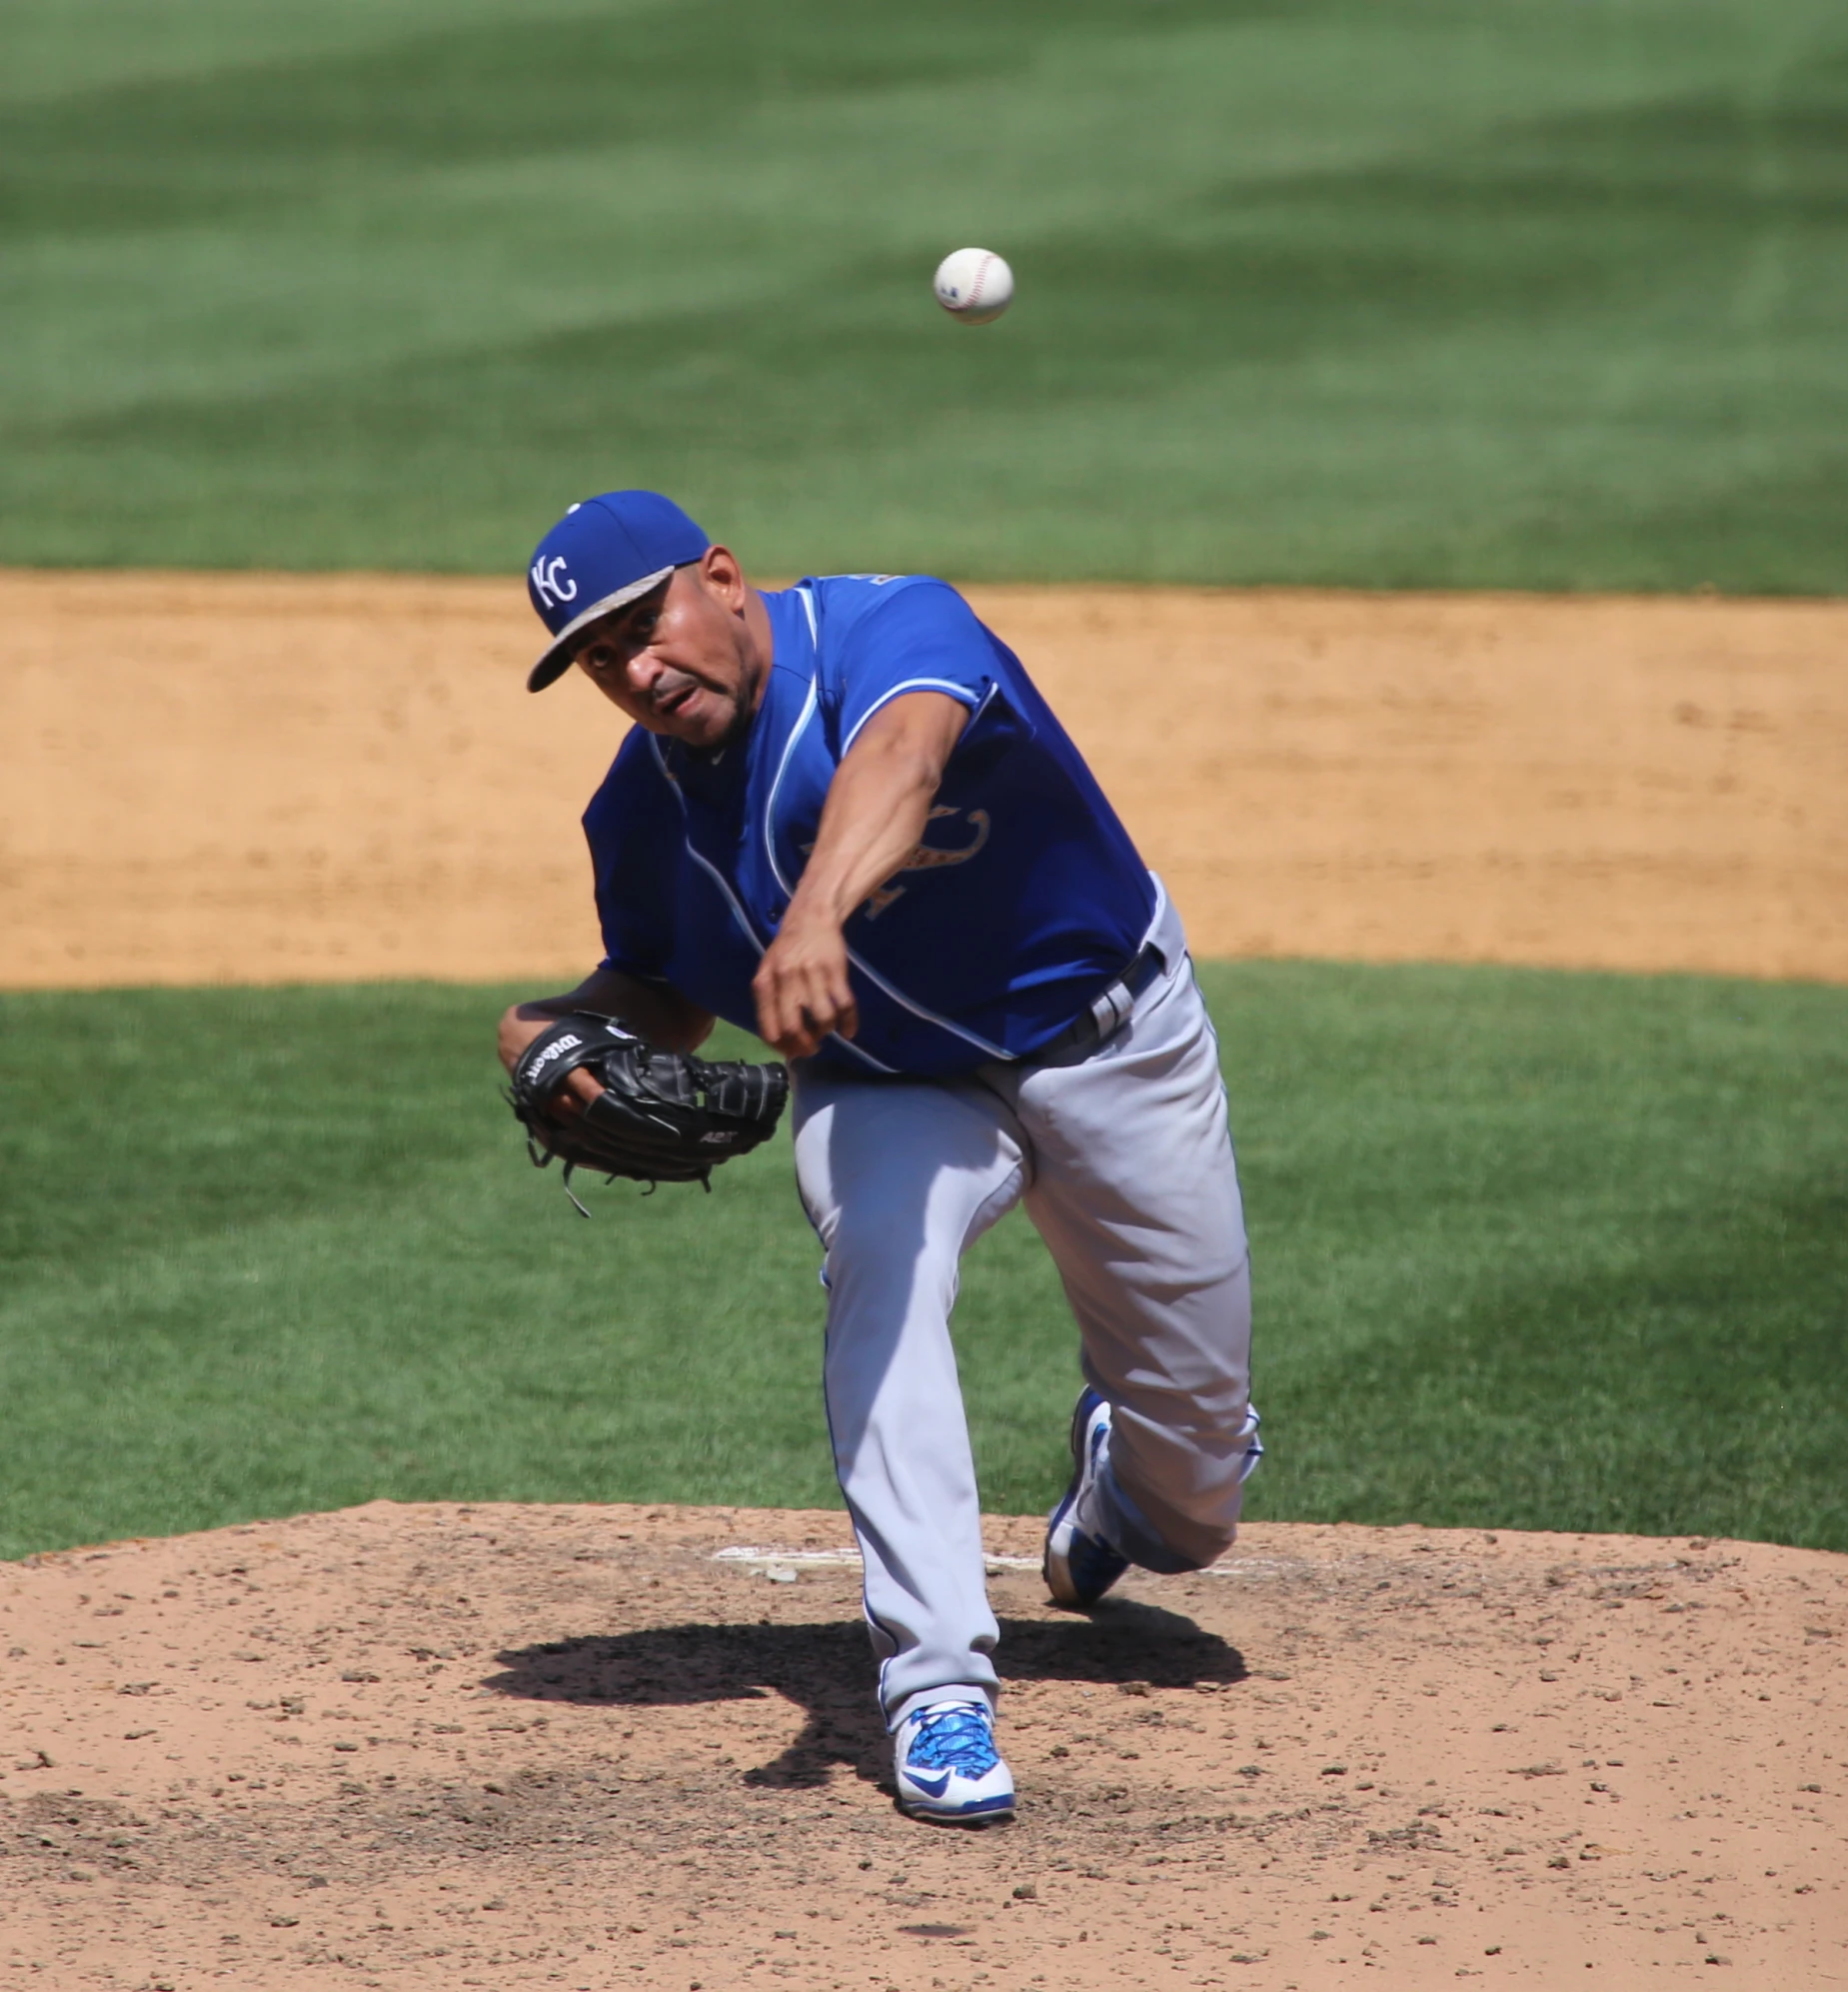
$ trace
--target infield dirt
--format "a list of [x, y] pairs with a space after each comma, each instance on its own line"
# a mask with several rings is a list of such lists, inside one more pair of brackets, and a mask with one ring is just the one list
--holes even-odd
[[1016, 1824], [973, 1834], [913, 1824], [895, 1813], [848, 1533], [833, 1513], [374, 1505], [348, 1512], [0, 1565], [8, 1744], [1, 1789], [0, 1983], [50, 1987], [642, 1986], [715, 1992], [776, 1979], [816, 1988], [1357, 1986], [1658, 1984], [1724, 1970], [1737, 1985], [1820, 1988], [1844, 1980], [1848, 1558], [1744, 1543], [1255, 1525], [1217, 1573], [1142, 1578], [1087, 1620], [1045, 1605], [1034, 1520], [989, 1522], [1006, 1746], [1023, 1798]]
[[[973, 589], [970, 597], [1042, 684], [1180, 908], [1198, 954], [1464, 961], [1848, 980], [1848, 604], [1186, 591]], [[521, 689], [539, 627], [516, 583], [377, 577], [298, 578], [0, 573], [0, 988], [423, 977], [576, 979], [599, 958], [578, 816], [617, 747], [621, 720], [576, 676], [539, 699]]]

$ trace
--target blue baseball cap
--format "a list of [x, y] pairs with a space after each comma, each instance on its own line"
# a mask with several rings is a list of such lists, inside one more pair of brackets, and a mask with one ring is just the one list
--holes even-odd
[[606, 493], [574, 506], [540, 543], [528, 572], [529, 598], [554, 639], [528, 674], [528, 690], [537, 693], [553, 683], [571, 666], [574, 641], [591, 623], [657, 588], [678, 567], [698, 561], [713, 542], [682, 509], [658, 493], [632, 490]]

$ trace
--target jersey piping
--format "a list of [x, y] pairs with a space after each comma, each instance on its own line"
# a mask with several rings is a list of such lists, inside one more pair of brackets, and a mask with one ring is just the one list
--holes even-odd
[[[684, 830], [683, 841], [688, 854], [713, 881], [720, 891], [737, 924], [761, 959], [767, 951], [764, 943], [759, 940], [743, 907], [721, 871], [699, 851], [692, 839], [686, 803], [678, 784], [668, 770], [657, 737], [650, 735], [650, 748], [664, 781], [668, 783], [681, 810]], [[896, 1070], [837, 1032], [830, 1032], [828, 1040], [883, 1074], [894, 1075]]]
[[650, 735], [650, 748], [662, 776], [671, 788], [682, 814], [684, 831], [683, 841], [689, 856], [710, 876], [721, 892], [736, 922], [760, 958], [766, 953], [766, 946], [757, 936], [741, 903], [721, 872], [698, 850], [692, 839], [686, 802], [679, 785], [668, 769], [657, 738]]
[[[1014, 1054], [911, 999], [850, 947], [846, 951], [851, 964], [893, 1001], [923, 1021], [942, 1029], [991, 1058], [1012, 1062]], [[794, 891], [778, 860], [775, 841], [775, 810], [778, 794], [798, 742], [818, 709], [817, 680], [812, 678], [804, 707], [786, 742], [766, 804], [763, 823], [764, 846], [770, 869], [786, 899], [794, 897]], [[927, 681], [897, 687], [888, 699]], [[883, 1070], [891, 1070], [864, 1052], [860, 1054]], [[688, 847], [697, 860], [701, 857], [689, 841]]]
[[817, 708], [818, 700], [818, 680], [812, 677], [802, 710], [786, 741], [766, 802], [763, 825], [763, 832], [773, 874], [786, 897], [793, 897], [793, 891], [777, 864], [774, 841], [775, 811], [779, 793], [797, 746]]
[[984, 711], [997, 692], [999, 686], [991, 684], [978, 705], [972, 709], [967, 709], [967, 688], [946, 680], [923, 678], [904, 682], [890, 689], [859, 720], [843, 743], [842, 754], [844, 759], [868, 723], [887, 705], [901, 696], [920, 690], [937, 690], [954, 698], [970, 712], [967, 724], [972, 724]]

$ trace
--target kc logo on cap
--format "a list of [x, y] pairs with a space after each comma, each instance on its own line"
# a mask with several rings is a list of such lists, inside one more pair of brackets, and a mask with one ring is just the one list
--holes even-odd
[[568, 578], [565, 557], [553, 556], [550, 560], [536, 559], [530, 573], [532, 592], [545, 605], [554, 606], [576, 600], [579, 592], [575, 581]]

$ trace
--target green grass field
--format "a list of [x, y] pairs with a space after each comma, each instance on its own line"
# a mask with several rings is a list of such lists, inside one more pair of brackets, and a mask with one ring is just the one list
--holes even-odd
[[[360, 989], [0, 996], [0, 1554], [389, 1497], [835, 1503], [819, 1396], [819, 1258], [791, 1185], [786, 1140], [723, 1171], [715, 1193], [597, 1188], [589, 1225], [526, 1163], [487, 1048], [502, 990], [391, 986]], [[1202, 972], [1221, 1034], [1257, 1258], [1259, 1396], [1271, 1452], [1252, 1488], [1258, 1516], [1740, 1534], [1848, 1550], [1848, 1401], [1841, 1384], [1848, 1315], [1848, 990], [1484, 971], [1247, 964]], [[957, 1328], [987, 1505], [1009, 1511], [1045, 1505], [1062, 1479], [1062, 1425], [1076, 1381], [1073, 1336], [1039, 1242], [1015, 1216], [972, 1253]]]
[[[618, 483], [666, 485], [765, 572], [887, 566], [976, 576], [1848, 592], [1848, 15], [1836, 0], [924, 0], [897, 10], [830, 0], [10, 0], [0, 38], [0, 562], [516, 570], [566, 500]], [[938, 255], [971, 240], [1009, 254], [1022, 286], [1014, 314], [979, 334], [943, 322], [926, 291]]]

